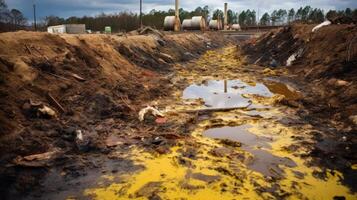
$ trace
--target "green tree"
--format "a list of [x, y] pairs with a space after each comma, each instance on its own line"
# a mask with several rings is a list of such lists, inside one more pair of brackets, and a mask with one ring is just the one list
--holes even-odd
[[289, 10], [288, 15], [288, 23], [290, 23], [294, 21], [295, 20], [294, 16], [295, 18], [295, 11], [293, 8]]
[[295, 16], [295, 20], [302, 20], [302, 17], [303, 9], [301, 6], [297, 11]]
[[50, 15], [52, 16], [46, 16], [44, 19], [46, 26], [53, 26], [63, 24], [65, 23], [65, 19], [63, 18], [61, 18], [56, 16]]
[[211, 18], [215, 20], [219, 19], [223, 19], [223, 15], [224, 15], [223, 11], [219, 9], [216, 9], [213, 13], [213, 18]]
[[7, 8], [7, 4], [6, 4], [5, 0], [0, 0], [0, 9], [6, 9]]
[[286, 20], [287, 15], [287, 11], [283, 9], [279, 9], [277, 12], [277, 21], [281, 24], [283, 24]]
[[10, 13], [8, 9], [7, 10], [7, 5], [4, 0], [0, 0], [0, 22], [7, 23], [11, 22], [10, 21]]
[[247, 25], [246, 22], [247, 15], [246, 11], [242, 11], [239, 15], [239, 24], [242, 26], [246, 26]]
[[233, 11], [229, 9], [227, 12], [228, 18], [228, 24], [232, 24], [237, 23], [237, 14], [233, 12]]
[[266, 26], [270, 24], [270, 15], [268, 13], [264, 13], [260, 20], [260, 24]]
[[302, 15], [301, 18], [302, 21], [307, 22], [309, 15], [312, 9], [310, 6], [307, 6], [303, 8], [301, 15]]
[[329, 21], [330, 20], [338, 16], [337, 12], [334, 10], [329, 10], [326, 15], [326, 17]]
[[352, 12], [351, 8], [346, 8], [345, 13], [346, 16], [348, 17], [352, 17]]
[[309, 15], [308, 20], [309, 22], [314, 23], [320, 23], [324, 21], [324, 15], [323, 10], [319, 9], [316, 9], [316, 8], [312, 10]]
[[277, 12], [279, 11], [275, 10], [271, 13], [271, 19], [270, 17], [273, 26], [277, 24], [276, 23], [278, 20], [278, 16]]

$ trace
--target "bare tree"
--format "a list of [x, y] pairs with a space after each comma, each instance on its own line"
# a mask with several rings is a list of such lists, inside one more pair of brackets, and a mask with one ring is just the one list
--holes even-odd
[[12, 9], [10, 12], [10, 14], [11, 20], [13, 25], [17, 28], [20, 26], [22, 26], [26, 25], [27, 21], [25, 17], [23, 16], [22, 12], [16, 9]]

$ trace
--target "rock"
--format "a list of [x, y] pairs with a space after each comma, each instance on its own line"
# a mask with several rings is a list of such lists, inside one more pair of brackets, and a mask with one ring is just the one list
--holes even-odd
[[273, 76], [277, 75], [275, 71], [271, 69], [267, 68], [266, 68], [262, 71], [264, 75], [269, 76]]
[[343, 86], [348, 86], [349, 84], [349, 82], [342, 80], [337, 80], [336, 82], [336, 86], [342, 87]]
[[349, 119], [350, 120], [356, 125], [357, 125], [357, 115], [352, 115], [354, 116], [350, 116]]
[[206, 182], [209, 184], [220, 180], [221, 178], [220, 176], [216, 175], [208, 175], [201, 173], [193, 173], [189, 175], [189, 177]]
[[224, 140], [220, 140], [220, 143], [228, 146], [235, 147], [240, 147], [243, 145], [239, 142], [227, 139], [222, 139]]
[[158, 124], [162, 124], [166, 123], [167, 119], [163, 117], [160, 117], [156, 118], [155, 122]]
[[153, 196], [153, 195], [158, 193], [162, 184], [162, 182], [149, 182], [146, 184], [137, 191], [136, 190], [135, 195], [138, 199], [138, 197], [149, 197]]
[[273, 68], [278, 67], [278, 64], [276, 60], [275, 59], [271, 59], [270, 63], [269, 64], [270, 67], [275, 67]]
[[77, 130], [75, 131], [76, 135], [76, 139], [75, 140], [77, 148], [81, 151], [88, 151], [89, 149], [89, 145], [90, 141], [89, 137], [83, 135], [83, 132], [81, 130]]
[[114, 135], [110, 135], [105, 141], [106, 146], [108, 147], [112, 147], [117, 146], [123, 144], [123, 143], [120, 138]]
[[233, 153], [233, 150], [230, 149], [225, 147], [218, 147], [213, 149], [209, 152], [214, 156], [219, 157], [223, 157], [228, 156]]

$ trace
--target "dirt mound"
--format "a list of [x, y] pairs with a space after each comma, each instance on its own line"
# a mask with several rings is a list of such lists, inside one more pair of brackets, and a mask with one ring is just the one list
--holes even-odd
[[[315, 135], [314, 139], [317, 144], [312, 153], [314, 157], [320, 159], [321, 163], [326, 164], [330, 168], [338, 168], [341, 163], [356, 163], [356, 149], [345, 148], [344, 145], [349, 144], [353, 146], [357, 143], [357, 71], [357, 25], [331, 25], [322, 28], [313, 33], [311, 31], [314, 26], [310, 25], [295, 25], [291, 27], [284, 28], [267, 33], [257, 40], [248, 42], [242, 48], [247, 57], [248, 62], [263, 66], [269, 66], [273, 68], [286, 69], [290, 72], [288, 76], [304, 93], [304, 97], [300, 102], [306, 109], [300, 112], [301, 118], [306, 120], [313, 125], [321, 128], [321, 132]], [[348, 169], [344, 176], [355, 177], [356, 173], [351, 172]]]
[[350, 124], [354, 124], [351, 120], [357, 113], [357, 101], [356, 103], [357, 88], [356, 84], [357, 78], [357, 68], [355, 67], [357, 63], [357, 25], [331, 25], [320, 29], [314, 33], [311, 32], [313, 25], [294, 25], [294, 26], [273, 31], [266, 34], [257, 40], [246, 44], [243, 48], [244, 52], [248, 55], [248, 62], [266, 66], [275, 64], [282, 67], [287, 66], [291, 73], [298, 76], [296, 77], [306, 83], [306, 89], [311, 90], [318, 100], [312, 97], [310, 102], [316, 110], [318, 107], [325, 116], [326, 107], [330, 109], [327, 110], [329, 117], [338, 120], [347, 120]]
[[[103, 142], [115, 127], [116, 132], [123, 132], [122, 137], [136, 138], [135, 134], [143, 134], [143, 132], [125, 135], [126, 127], [134, 123], [138, 124], [137, 113], [148, 102], [158, 97], [168, 95], [169, 81], [164, 75], [171, 71], [172, 63], [185, 60], [190, 55], [198, 54], [204, 50], [223, 44], [223, 39], [213, 34], [186, 34], [168, 35], [161, 37], [154, 35], [143, 35], [124, 37], [105, 35], [53, 35], [45, 33], [22, 32], [0, 34], [0, 153], [0, 178], [1, 194], [6, 195], [10, 191], [9, 187], [15, 182], [15, 189], [21, 189], [20, 185], [31, 185], [36, 181], [27, 170], [23, 171], [13, 166], [15, 157], [35, 154], [46, 155], [42, 153], [51, 151], [59, 147], [69, 155], [80, 150], [74, 139], [79, 132], [85, 138], [95, 138], [87, 147], [103, 152], [107, 151]], [[25, 179], [17, 182], [20, 177]]]

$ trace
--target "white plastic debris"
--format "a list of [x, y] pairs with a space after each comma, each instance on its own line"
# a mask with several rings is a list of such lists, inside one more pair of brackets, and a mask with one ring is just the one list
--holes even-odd
[[293, 62], [296, 60], [297, 54], [295, 53], [291, 55], [288, 59], [286, 63], [286, 66], [291, 66], [292, 65], [292, 61]]
[[77, 130], [75, 131], [76, 133], [76, 139], [82, 141], [83, 141], [83, 134], [81, 130]]
[[303, 51], [303, 49], [301, 48], [296, 52], [294, 53], [288, 58], [286, 62], [286, 66], [291, 66], [294, 61], [302, 55]]
[[52, 117], [56, 117], [56, 112], [52, 109], [44, 105], [43, 107], [38, 109], [39, 112], [43, 115]]
[[148, 113], [153, 115], [154, 116], [164, 117], [164, 114], [162, 113], [158, 110], [150, 106], [147, 106], [147, 107], [140, 110], [139, 115], [139, 120], [142, 121], [143, 121], [146, 114]]
[[331, 25], [331, 21], [327, 20], [325, 21], [320, 24], [316, 26], [312, 29], [312, 32], [314, 32], [323, 27], [324, 26], [326, 26]]

